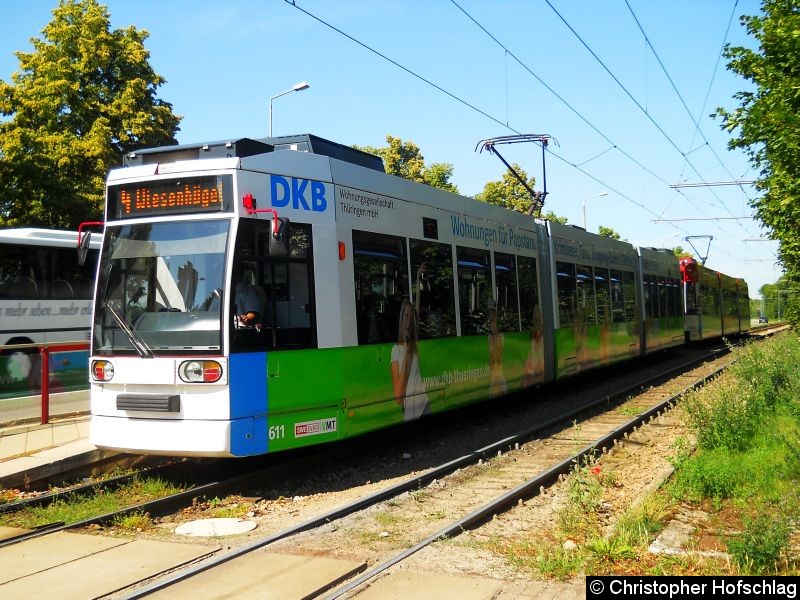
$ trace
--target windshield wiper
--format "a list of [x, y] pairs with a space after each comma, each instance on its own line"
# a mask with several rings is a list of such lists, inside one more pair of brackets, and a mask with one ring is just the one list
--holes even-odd
[[113, 307], [110, 302], [106, 302], [104, 306], [109, 312], [117, 323], [122, 331], [125, 333], [133, 347], [142, 358], [153, 358], [154, 354], [150, 348], [138, 335], [132, 328], [124, 316], [121, 316]]

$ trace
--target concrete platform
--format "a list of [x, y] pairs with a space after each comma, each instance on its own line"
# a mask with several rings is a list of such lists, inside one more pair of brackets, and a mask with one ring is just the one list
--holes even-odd
[[[200, 558], [217, 549], [191, 544], [114, 539], [63, 532], [9, 547], [10, 553], [0, 553], [0, 562], [3, 566], [0, 582], [0, 593], [7, 597], [36, 597], [36, 591], [57, 592], [61, 599], [90, 597], [111, 593], [130, 583], [108, 566], [116, 561], [134, 562], [141, 580]], [[295, 556], [261, 551], [157, 592], [156, 597], [198, 600], [207, 598], [249, 598], [297, 598], [312, 597], [334, 578], [347, 579], [362, 571], [365, 563], [320, 557]], [[0, 489], [23, 488], [32, 481], [112, 457], [116, 453], [99, 450], [89, 443], [89, 416], [80, 416], [46, 425], [15, 426], [0, 430]], [[569, 582], [549, 582], [505, 581], [488, 578], [457, 577], [444, 574], [407, 572], [402, 570], [388, 574], [364, 589], [354, 590], [354, 596], [371, 600], [410, 598], [482, 600], [540, 599], [565, 600], [585, 596], [585, 578], [579, 577]], [[20, 532], [14, 528], [0, 528], [0, 539]]]
[[[63, 532], [0, 549], [0, 561], [3, 565], [3, 580], [0, 584], [0, 594], [5, 598], [35, 598], [45, 596], [63, 600], [92, 598], [106, 596], [130, 585], [207, 556], [219, 548], [192, 544], [179, 544], [149, 540], [127, 540]], [[125, 565], [124, 570], [113, 565]]]
[[569, 581], [507, 581], [478, 577], [399, 571], [388, 574], [363, 590], [356, 590], [355, 598], [366, 600], [398, 600], [412, 598], [416, 600], [502, 600], [572, 600], [586, 597], [585, 577], [576, 577]]
[[366, 567], [366, 563], [322, 557], [300, 556], [256, 551], [152, 594], [148, 598], [188, 599], [195, 600], [240, 599], [285, 600], [317, 597], [329, 582], [338, 579], [343, 580], [360, 572]]
[[35, 482], [62, 472], [70, 471], [116, 455], [112, 452], [99, 450], [89, 442], [89, 416], [80, 416], [56, 421], [46, 425], [37, 424], [12, 426], [0, 429], [0, 489], [24, 488]]

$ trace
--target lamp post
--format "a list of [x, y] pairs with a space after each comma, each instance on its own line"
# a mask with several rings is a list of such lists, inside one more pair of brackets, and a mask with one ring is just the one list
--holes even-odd
[[584, 229], [588, 232], [586, 213], [586, 202], [591, 199], [602, 196], [607, 196], [609, 192], [605, 191], [594, 195], [583, 200], [582, 204], [583, 216], [583, 223]]
[[305, 90], [311, 86], [307, 82], [303, 81], [296, 84], [290, 89], [280, 93], [270, 98], [269, 103], [269, 137], [272, 137], [272, 101], [277, 98], [292, 92], [297, 92]]

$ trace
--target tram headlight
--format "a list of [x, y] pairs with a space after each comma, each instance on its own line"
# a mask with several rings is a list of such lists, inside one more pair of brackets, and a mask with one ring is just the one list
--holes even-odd
[[182, 381], [189, 383], [212, 383], [218, 381], [222, 375], [222, 367], [218, 362], [210, 360], [192, 360], [182, 362], [179, 366], [178, 372]]
[[91, 372], [94, 380], [105, 382], [109, 381], [113, 378], [114, 372], [114, 368], [111, 362], [104, 360], [97, 360], [92, 362]]

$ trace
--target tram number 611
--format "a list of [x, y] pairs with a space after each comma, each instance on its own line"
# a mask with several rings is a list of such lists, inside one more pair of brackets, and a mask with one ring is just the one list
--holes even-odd
[[270, 426], [268, 429], [268, 439], [271, 440], [281, 439], [285, 437], [285, 425], [278, 425], [276, 426]]

